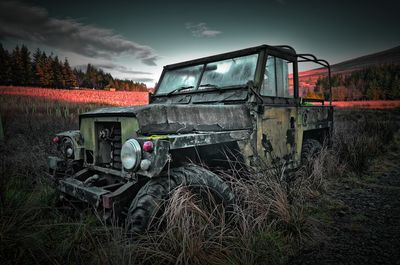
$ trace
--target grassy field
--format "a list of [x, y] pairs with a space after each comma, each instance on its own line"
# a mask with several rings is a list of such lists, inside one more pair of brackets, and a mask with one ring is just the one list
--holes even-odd
[[336, 101], [332, 102], [332, 105], [339, 108], [352, 108], [383, 109], [387, 109], [400, 108], [400, 100], [368, 100], [364, 101]]
[[[122, 106], [143, 105], [148, 104], [148, 98], [149, 96], [147, 92], [110, 91], [94, 90], [76, 90], [54, 89], [27, 87], [20, 87], [0, 86], [0, 95], [12, 95], [25, 96], [56, 101], [61, 101], [65, 102], [86, 104], [90, 103], [111, 105], [116, 106]], [[336, 101], [332, 102], [333, 106], [340, 108], [359, 108], [382, 109], [387, 109], [400, 108], [400, 100], [368, 100], [364, 101]], [[330, 102], [325, 102], [326, 106]]]
[[114, 91], [96, 90], [76, 90], [56, 89], [52, 89], [29, 87], [0, 86], [0, 94], [9, 95], [29, 96], [30, 97], [45, 99], [55, 101], [62, 101], [72, 103], [88, 104], [89, 103], [102, 104], [118, 106], [143, 105], [148, 104], [148, 98], [149, 96], [147, 92]]
[[383, 153], [397, 130], [397, 112], [368, 110], [359, 111], [347, 109], [336, 112], [334, 142], [333, 147], [329, 149], [325, 147], [317, 159], [296, 173], [297, 177], [290, 181], [281, 178], [281, 169], [271, 173], [254, 172], [242, 169], [247, 176], [246, 181], [239, 180], [226, 172], [220, 173], [230, 184], [238, 199], [238, 207], [232, 222], [226, 222], [223, 214], [207, 211], [189, 191], [180, 187], [168, 202], [167, 210], [160, 220], [167, 226], [163, 230], [144, 235], [133, 244], [127, 244], [123, 228], [111, 225], [105, 225], [98, 221], [95, 213], [88, 211], [81, 214], [69, 214], [55, 204], [57, 196], [45, 175], [46, 167], [46, 157], [54, 151], [51, 141], [54, 134], [62, 130], [78, 129], [78, 114], [102, 105], [70, 103], [42, 98], [1, 94], [0, 99], [0, 110], [5, 131], [5, 142], [0, 145], [0, 264], [7, 264], [285, 264], [291, 256], [307, 245], [313, 244], [323, 238], [320, 232], [321, 222], [315, 222], [308, 205], [327, 190], [332, 180], [360, 176], [368, 171], [369, 162]]

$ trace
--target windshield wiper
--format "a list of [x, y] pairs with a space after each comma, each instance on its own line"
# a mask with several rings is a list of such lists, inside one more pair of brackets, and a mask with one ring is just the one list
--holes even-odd
[[175, 89], [174, 89], [168, 93], [167, 92], [167, 96], [169, 96], [176, 92], [177, 92], [188, 89], [193, 88], [195, 87], [192, 86], [181, 86], [183, 87], [179, 87]]
[[219, 89], [219, 86], [218, 86], [214, 84], [206, 83], [208, 84], [202, 84], [198, 87], [207, 87]]

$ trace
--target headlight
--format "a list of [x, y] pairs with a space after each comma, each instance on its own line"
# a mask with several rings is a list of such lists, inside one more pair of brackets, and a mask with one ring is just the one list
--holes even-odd
[[72, 141], [69, 137], [65, 137], [62, 139], [62, 143], [60, 147], [61, 149], [61, 150], [66, 158], [73, 159], [74, 157], [74, 151], [73, 147], [74, 145]]
[[134, 139], [130, 139], [124, 143], [121, 150], [121, 159], [123, 167], [128, 170], [135, 170], [140, 165], [141, 157], [141, 149], [140, 145], [138, 141]]
[[71, 148], [73, 147], [67, 147], [65, 151], [65, 153], [68, 158], [72, 158], [74, 153], [73, 149]]

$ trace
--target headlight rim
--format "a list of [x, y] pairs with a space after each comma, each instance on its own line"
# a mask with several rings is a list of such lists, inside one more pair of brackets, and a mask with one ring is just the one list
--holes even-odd
[[[129, 139], [122, 145], [121, 152], [121, 162], [124, 169], [128, 171], [135, 171], [139, 168], [141, 160], [142, 152], [140, 144], [137, 140], [132, 138], [133, 139]], [[124, 151], [124, 147], [127, 148], [131, 148], [132, 154], [131, 152], [131, 156], [134, 156], [136, 160], [134, 162], [132, 166], [126, 166], [126, 161], [123, 157]]]
[[[75, 146], [73, 141], [70, 137], [66, 136], [65, 136], [61, 138], [60, 143], [60, 150], [65, 158], [68, 159], [75, 159]], [[68, 152], [68, 149], [71, 149], [72, 152]]]

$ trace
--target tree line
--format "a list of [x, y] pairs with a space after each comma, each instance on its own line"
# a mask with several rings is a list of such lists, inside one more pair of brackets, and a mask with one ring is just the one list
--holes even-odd
[[61, 60], [56, 56], [52, 54], [48, 55], [43, 51], [38, 48], [32, 55], [28, 48], [25, 45], [17, 46], [10, 52], [0, 43], [0, 85], [29, 86], [52, 88], [67, 88], [65, 89], [77, 88], [110, 89], [132, 91], [147, 91], [147, 87], [144, 83], [136, 82], [129, 80], [114, 79], [110, 73], [106, 73], [102, 70], [88, 63], [85, 71], [71, 67], [67, 58]]
[[[378, 65], [370, 66], [360, 70], [352, 71], [351, 73], [335, 74], [331, 77], [332, 93], [333, 100], [389, 100], [400, 99], [400, 64], [385, 64], [383, 65]], [[328, 77], [318, 78], [314, 91], [318, 95], [324, 94], [325, 98], [328, 98]]]

